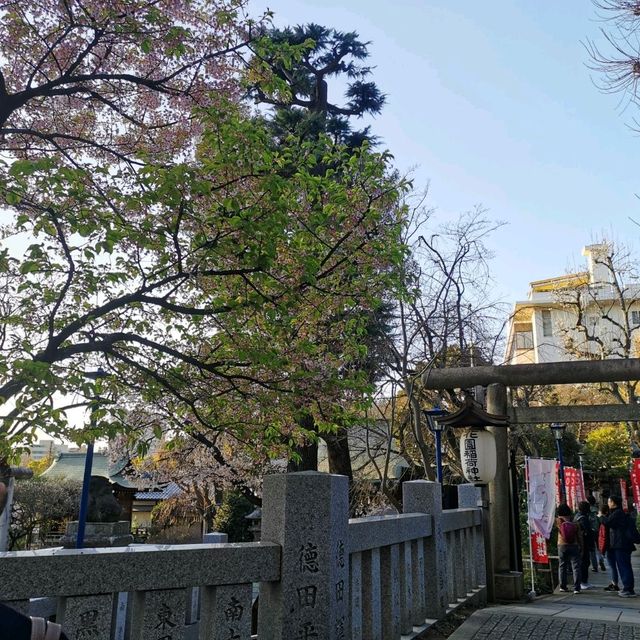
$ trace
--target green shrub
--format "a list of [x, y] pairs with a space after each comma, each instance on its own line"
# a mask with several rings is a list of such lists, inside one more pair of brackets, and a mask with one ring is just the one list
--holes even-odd
[[243, 496], [238, 494], [230, 493], [224, 499], [214, 518], [214, 526], [215, 530], [227, 534], [230, 542], [245, 542], [253, 540], [252, 535], [249, 529], [251, 522], [244, 517], [253, 511], [255, 507], [248, 499]]

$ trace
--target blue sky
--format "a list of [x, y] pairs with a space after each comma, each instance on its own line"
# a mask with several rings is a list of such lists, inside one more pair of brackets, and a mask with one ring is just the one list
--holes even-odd
[[594, 84], [583, 43], [589, 37], [601, 43], [601, 23], [591, 3], [585, 0], [502, 0], [498, 2], [479, 2], [475, 0], [275, 0], [251, 0], [253, 13], [272, 8], [277, 26], [313, 22], [358, 33], [370, 42], [375, 80], [388, 97], [388, 104], [372, 125], [403, 171], [413, 167], [416, 188], [430, 182], [430, 205], [436, 207], [442, 220], [482, 203], [491, 217], [509, 223], [493, 237], [493, 273], [498, 291], [508, 303], [526, 297], [529, 281], [554, 276], [582, 265], [581, 248], [603, 234], [636, 246], [640, 230], [629, 218], [640, 220], [640, 179], [635, 162], [640, 150], [640, 136], [628, 127], [637, 113], [633, 107], [623, 108], [620, 97], [602, 94]]

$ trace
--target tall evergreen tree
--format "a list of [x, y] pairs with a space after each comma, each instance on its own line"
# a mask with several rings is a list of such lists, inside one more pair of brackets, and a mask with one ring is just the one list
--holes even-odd
[[[292, 134], [305, 142], [326, 134], [337, 144], [356, 149], [365, 142], [376, 143], [376, 138], [370, 133], [370, 127], [354, 128], [351, 120], [380, 113], [386, 97], [371, 79], [372, 67], [367, 64], [370, 42], [362, 42], [357, 32], [343, 32], [316, 24], [310, 24], [272, 30], [268, 33], [270, 45], [278, 44], [278, 51], [287, 46], [305, 47], [304, 53], [298, 58], [285, 65], [281, 54], [278, 58], [271, 56], [268, 50], [256, 49], [256, 59], [268, 68], [285, 87], [287, 91], [267, 90], [262, 82], [251, 87], [251, 94], [257, 102], [273, 106], [273, 113], [269, 121], [276, 140], [282, 142]], [[370, 382], [374, 382], [380, 366], [380, 332], [387, 324], [390, 313], [389, 306], [381, 305], [379, 310], [370, 312], [367, 321], [367, 353], [358, 364]], [[336, 432], [319, 434], [326, 444], [330, 471], [353, 477], [346, 428], [340, 425]], [[290, 463], [290, 470], [312, 470], [317, 468], [317, 445], [312, 441], [297, 449], [301, 460]], [[309, 433], [311, 440], [317, 428], [311, 415], [303, 408], [298, 423]], [[336, 101], [329, 89], [329, 80], [334, 80], [334, 85], [346, 85], [342, 102]], [[315, 173], [325, 174], [330, 167], [320, 162]], [[335, 317], [334, 323], [347, 322], [349, 318]]]
[[[285, 94], [265, 89], [264, 84], [255, 84], [249, 91], [257, 102], [272, 105], [275, 110], [271, 122], [277, 136], [281, 137], [293, 133], [305, 139], [316, 137], [322, 133], [328, 134], [338, 141], [352, 147], [360, 146], [365, 140], [373, 141], [369, 126], [359, 129], [353, 129], [351, 119], [380, 113], [385, 101], [385, 96], [374, 82], [369, 80], [373, 68], [365, 64], [369, 56], [369, 42], [362, 42], [356, 32], [344, 32], [314, 24], [271, 30], [268, 34], [270, 42], [282, 46], [295, 46], [306, 45], [306, 50], [300, 58], [287, 66], [282, 62], [282, 57], [257, 49], [256, 58], [268, 67], [278, 79], [285, 83], [288, 90]], [[347, 83], [341, 103], [330, 97], [329, 79], [336, 79], [338, 83]]]

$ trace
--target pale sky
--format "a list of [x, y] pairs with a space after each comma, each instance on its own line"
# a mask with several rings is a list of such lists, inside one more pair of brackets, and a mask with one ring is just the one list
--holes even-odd
[[276, 26], [314, 22], [341, 30], [356, 30], [363, 40], [370, 40], [375, 81], [387, 95], [388, 103], [372, 127], [395, 157], [400, 169], [415, 167], [414, 177], [417, 188], [431, 182], [430, 202], [444, 219], [477, 204], [485, 205], [491, 217], [509, 223], [494, 236], [496, 290], [509, 302], [526, 298], [529, 282], [584, 267], [580, 249], [603, 233], [639, 247], [640, 229], [629, 218], [640, 220], [640, 179], [635, 162], [640, 151], [640, 136], [627, 126], [640, 112], [621, 103], [620, 96], [603, 95], [594, 84], [583, 43], [588, 37], [602, 43], [599, 29], [602, 24], [589, 0], [394, 0], [250, 0], [255, 15], [268, 7], [274, 11]]

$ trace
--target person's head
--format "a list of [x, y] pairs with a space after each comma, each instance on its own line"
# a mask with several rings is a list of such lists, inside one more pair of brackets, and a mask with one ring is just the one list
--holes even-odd
[[572, 513], [571, 510], [568, 505], [563, 503], [563, 504], [559, 505], [557, 509], [557, 515], [560, 517], [571, 517]]
[[600, 513], [604, 515], [608, 515], [610, 511], [608, 504], [602, 504], [600, 507]]
[[620, 508], [622, 504], [622, 501], [621, 496], [617, 495], [611, 495], [608, 499], [608, 504], [610, 509], [613, 509]]
[[596, 500], [594, 496], [593, 495], [589, 495], [587, 499], [588, 503], [592, 506], [595, 506], [596, 502]]
[[585, 501], [580, 501], [578, 505], [578, 512], [584, 515], [588, 515], [590, 512], [590, 506], [589, 502]]

